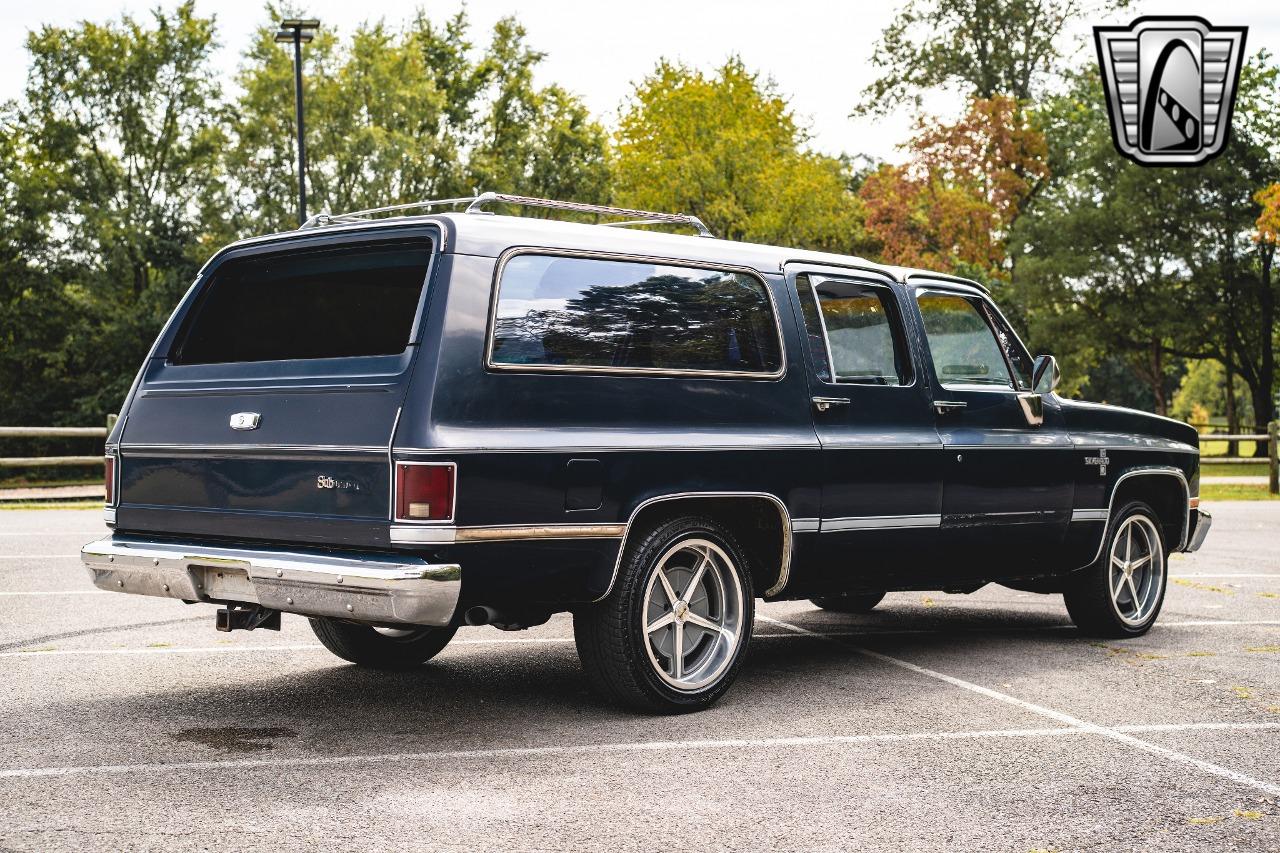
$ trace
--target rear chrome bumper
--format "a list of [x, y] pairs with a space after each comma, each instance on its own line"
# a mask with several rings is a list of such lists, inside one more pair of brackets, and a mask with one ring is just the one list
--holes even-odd
[[452, 622], [461, 588], [461, 567], [456, 564], [433, 564], [415, 557], [377, 554], [337, 555], [329, 552], [291, 549], [227, 547], [198, 542], [155, 541], [133, 536], [115, 535], [84, 545], [80, 555], [95, 585], [103, 590], [173, 598], [189, 601], [254, 603], [266, 608], [312, 616], [336, 617], [375, 624], [443, 626]]
[[1191, 527], [1186, 546], [1184, 550], [1190, 552], [1198, 550], [1203, 543], [1212, 525], [1212, 515], [1197, 508], [1192, 510], [1190, 522]]

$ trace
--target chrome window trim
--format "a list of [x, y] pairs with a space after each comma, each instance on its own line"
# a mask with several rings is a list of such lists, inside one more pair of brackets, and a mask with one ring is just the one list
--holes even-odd
[[[452, 461], [433, 462], [392, 459], [390, 470], [391, 486], [391, 505], [390, 510], [392, 523], [400, 525], [409, 525], [413, 527], [437, 527], [456, 524], [456, 509], [458, 493], [458, 468], [457, 463]], [[395, 514], [397, 509], [396, 478], [396, 469], [398, 465], [416, 466], [449, 467], [453, 468], [453, 475], [450, 513], [448, 518], [427, 520], [402, 518]]]
[[774, 504], [781, 518], [782, 544], [781, 564], [776, 582], [761, 595], [766, 598], [778, 595], [785, 587], [789, 579], [793, 551], [792, 520], [784, 502], [774, 494], [766, 492], [730, 491], [726, 492], [680, 492], [654, 496], [642, 501], [633, 509], [628, 518], [610, 581], [604, 593], [592, 603], [601, 601], [612, 592], [620, 572], [621, 561], [636, 517], [645, 508], [657, 503], [683, 499], [748, 498], [766, 499]]
[[[1114, 509], [1115, 497], [1122, 482], [1131, 477], [1140, 476], [1174, 476], [1182, 486], [1186, 508], [1178, 545], [1169, 551], [1182, 551], [1186, 543], [1190, 528], [1191, 498], [1185, 474], [1177, 468], [1162, 466], [1156, 466], [1129, 470], [1119, 476], [1111, 487], [1106, 510], [1105, 525], [1093, 558], [1078, 570], [1094, 565], [1100, 557], [1106, 541], [1106, 534]], [[1073, 521], [1075, 512], [1073, 509]]]
[[[879, 387], [914, 388], [917, 382], [916, 371], [911, 369], [910, 381], [904, 383], [901, 376], [897, 377], [899, 381], [892, 386], [839, 380], [834, 365], [834, 357], [830, 345], [829, 333], [822, 309], [822, 303], [817, 291], [819, 278], [848, 281], [888, 292], [890, 299], [886, 300], [881, 294], [877, 293], [885, 312], [894, 349], [895, 364], [899, 355], [897, 348], [901, 344], [905, 363], [912, 368], [910, 345], [906, 335], [906, 329], [891, 284], [885, 282], [873, 281], [866, 277], [847, 274], [814, 272], [802, 270], [794, 273], [797, 283], [801, 276], [806, 277], [813, 297], [827, 357], [828, 379], [815, 378], [822, 384], [837, 387], [862, 386]], [[893, 313], [898, 311], [896, 328]], [[803, 324], [803, 306], [801, 307], [801, 319]], [[803, 325], [807, 335], [807, 323]]]
[[[748, 267], [713, 262], [587, 250], [559, 249], [551, 247], [515, 246], [503, 251], [496, 264], [491, 288], [484, 357], [486, 370], [521, 373], [565, 373], [729, 379], [781, 380], [786, 374], [788, 365], [785, 338], [779, 310], [772, 288], [759, 272]], [[522, 255], [537, 255], [635, 263], [645, 263], [728, 272], [750, 276], [760, 283], [768, 300], [773, 317], [780, 363], [776, 372], [621, 367], [568, 365], [514, 365], [493, 362], [493, 353], [502, 275], [509, 260]]]
[[375, 454], [381, 455], [388, 449], [382, 446], [340, 445], [301, 445], [256, 443], [234, 444], [187, 444], [151, 443], [120, 445], [120, 449], [126, 449], [133, 453], [186, 452], [253, 452], [257, 451], [298, 453], [303, 452], [341, 452]]

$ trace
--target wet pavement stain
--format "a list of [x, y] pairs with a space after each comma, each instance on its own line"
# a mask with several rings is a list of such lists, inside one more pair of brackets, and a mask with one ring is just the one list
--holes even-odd
[[172, 736], [176, 741], [201, 744], [225, 753], [251, 753], [275, 748], [272, 739], [286, 737], [296, 737], [297, 733], [290, 729], [279, 727], [201, 727], [185, 729]]

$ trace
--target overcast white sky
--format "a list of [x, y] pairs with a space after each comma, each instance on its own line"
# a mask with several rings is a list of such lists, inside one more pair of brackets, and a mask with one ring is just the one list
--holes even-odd
[[[874, 41], [901, 3], [840, 0], [790, 0], [784, 3], [755, 0], [648, 0], [644, 2], [469, 0], [474, 40], [482, 43], [495, 20], [513, 13], [526, 25], [533, 46], [547, 53], [539, 82], [557, 82], [580, 94], [595, 113], [608, 121], [634, 84], [648, 73], [660, 56], [709, 69], [733, 52], [741, 55], [748, 66], [774, 79], [813, 134], [813, 147], [832, 154], [842, 152], [898, 160], [894, 148], [908, 136], [914, 117], [905, 113], [878, 120], [848, 118], [860, 92], [876, 75], [868, 61]], [[0, 100], [18, 97], [24, 85], [27, 61], [24, 44], [27, 32], [44, 24], [70, 25], [81, 19], [100, 20], [127, 12], [139, 17], [157, 4], [156, 0], [63, 0], [47, 5], [7, 0], [0, 4]], [[1131, 10], [1111, 19], [1087, 23], [1124, 24], [1140, 14], [1198, 14], [1219, 25], [1248, 25], [1248, 54], [1265, 47], [1280, 55], [1280, 3], [1275, 0], [1222, 0], [1207, 2], [1137, 0]], [[230, 82], [250, 33], [266, 18], [261, 0], [197, 0], [198, 11], [217, 16], [221, 46], [216, 65]], [[348, 31], [362, 21], [381, 18], [397, 24], [409, 16], [415, 4], [401, 0], [299, 0], [299, 7], [326, 25]], [[458, 10], [459, 0], [425, 0], [420, 4], [438, 21]], [[945, 114], [957, 108], [958, 100], [941, 94], [925, 103], [928, 110]], [[1069, 37], [1069, 50], [1085, 50], [1089, 26], [1083, 25]]]

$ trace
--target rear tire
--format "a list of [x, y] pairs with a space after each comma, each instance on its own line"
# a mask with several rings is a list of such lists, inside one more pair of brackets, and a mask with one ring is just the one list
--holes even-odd
[[661, 524], [633, 538], [623, 556], [613, 591], [602, 601], [574, 612], [574, 628], [578, 653], [591, 684], [603, 696], [630, 708], [653, 713], [684, 713], [706, 709], [727, 692], [740, 670], [750, 640], [754, 614], [754, 594], [746, 554], [730, 532], [714, 521], [701, 517], [682, 517]]
[[1125, 505], [1109, 522], [1099, 560], [1093, 565], [1071, 576], [1064, 591], [1064, 601], [1071, 618], [1082, 632], [1095, 636], [1117, 638], [1141, 636], [1148, 631], [1158, 616], [1163, 603], [1167, 582], [1167, 553], [1162, 526], [1155, 511], [1145, 502], [1134, 501]]
[[869, 592], [847, 593], [810, 599], [812, 604], [824, 610], [834, 612], [852, 614], [862, 614], [871, 612], [884, 598], [887, 593], [882, 592]]
[[456, 633], [456, 626], [440, 627], [412, 627], [404, 629], [377, 629], [371, 626], [324, 618], [310, 618], [310, 624], [315, 634], [322, 644], [335, 655], [354, 664], [374, 669], [396, 671], [416, 668], [443, 650]]

